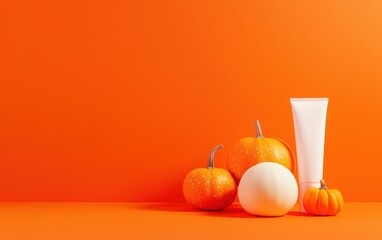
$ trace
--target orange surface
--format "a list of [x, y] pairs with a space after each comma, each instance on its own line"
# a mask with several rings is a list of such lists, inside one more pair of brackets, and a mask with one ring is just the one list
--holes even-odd
[[183, 177], [193, 168], [205, 166], [210, 149], [220, 143], [226, 147], [216, 155], [216, 167], [225, 167], [227, 154], [236, 141], [243, 137], [256, 134], [252, 122], [260, 118], [265, 136], [282, 138], [295, 149], [292, 116], [289, 101], [289, 97], [330, 97], [325, 156], [325, 177], [329, 186], [341, 189], [346, 201], [382, 201], [382, 191], [378, 191], [381, 180], [380, 142], [382, 115], [382, 0], [365, 1], [331, 0], [315, 1], [238, 1], [198, 0], [186, 1], [115, 0], [105, 1], [75, 0], [42, 1], [13, 0], [0, 2], [0, 201], [183, 201], [181, 190]]
[[314, 217], [302, 215], [294, 211], [282, 217], [276, 218], [260, 218], [249, 215], [236, 205], [222, 212], [203, 212], [197, 211], [182, 203], [0, 203], [0, 239], [9, 240], [22, 240], [69, 239], [73, 240], [98, 239], [193, 239], [308, 239], [312, 240], [319, 239], [382, 239], [382, 233], [380, 229], [382, 210], [382, 203], [372, 203], [346, 203], [345, 210], [335, 217]]

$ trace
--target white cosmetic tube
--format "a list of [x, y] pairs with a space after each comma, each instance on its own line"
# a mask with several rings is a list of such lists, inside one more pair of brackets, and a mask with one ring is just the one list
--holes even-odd
[[303, 198], [306, 190], [312, 187], [320, 187], [320, 181], [323, 177], [324, 149], [326, 118], [328, 102], [328, 98], [291, 98], [290, 100], [292, 108], [296, 143], [299, 186], [299, 206], [300, 212], [306, 212], [303, 205]]

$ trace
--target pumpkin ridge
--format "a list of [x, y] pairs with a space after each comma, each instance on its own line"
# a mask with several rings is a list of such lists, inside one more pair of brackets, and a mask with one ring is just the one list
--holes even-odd
[[313, 200], [310, 198], [314, 198], [315, 190], [313, 189], [308, 189], [305, 195], [304, 196], [303, 202], [305, 210], [308, 212], [312, 212], [313, 210], [310, 203]]
[[338, 189], [333, 189], [333, 191], [337, 198], [339, 203], [338, 211], [337, 213], [341, 211], [343, 207], [344, 203], [344, 201], [343, 197], [341, 193]]
[[339, 201], [333, 191], [334, 190], [327, 189], [327, 191], [329, 199], [329, 204], [328, 215], [334, 216], [333, 215], [337, 214], [338, 211]]
[[319, 198], [320, 190], [318, 190], [317, 198], [315, 198], [316, 203], [315, 210], [314, 208], [315, 215], [320, 215], [319, 212], [319, 207], [320, 203]]
[[[318, 201], [319, 191], [317, 189], [313, 188], [312, 189], [310, 194], [310, 198], [308, 204], [311, 211], [314, 215], [319, 215], [318, 210]], [[313, 205], [312, 203], [313, 201]]]

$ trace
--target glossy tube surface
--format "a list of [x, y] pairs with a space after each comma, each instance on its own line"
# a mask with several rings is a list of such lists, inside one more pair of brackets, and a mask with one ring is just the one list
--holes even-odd
[[303, 205], [303, 197], [307, 189], [311, 187], [320, 187], [320, 181], [323, 177], [324, 149], [326, 118], [328, 102], [328, 98], [290, 98], [291, 103], [294, 123], [294, 127], [296, 143], [299, 184], [299, 200], [300, 212], [305, 212]]

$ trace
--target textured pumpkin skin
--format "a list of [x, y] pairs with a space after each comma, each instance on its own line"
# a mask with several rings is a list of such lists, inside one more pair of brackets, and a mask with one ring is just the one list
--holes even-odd
[[221, 210], [231, 205], [236, 197], [237, 187], [235, 181], [230, 172], [222, 168], [214, 168], [214, 155], [217, 150], [223, 148], [221, 144], [212, 149], [209, 156], [207, 168], [196, 168], [187, 174], [183, 182], [183, 194], [186, 200], [197, 208], [204, 210]]
[[232, 176], [227, 170], [220, 168], [197, 168], [188, 173], [184, 180], [183, 185], [183, 193], [186, 201], [191, 203], [197, 208], [204, 210], [218, 210], [223, 209], [231, 205], [235, 199], [236, 195], [237, 189], [235, 181]]
[[320, 188], [312, 188], [308, 189], [304, 195], [303, 203], [305, 210], [309, 213], [314, 215], [329, 216], [334, 216], [341, 211], [344, 205], [344, 201], [341, 192], [337, 189], [328, 189], [323, 180]]
[[232, 173], [238, 183], [246, 170], [255, 165], [261, 162], [273, 162], [278, 163], [284, 166], [294, 173], [295, 169], [296, 161], [293, 152], [287, 144], [280, 139], [263, 137], [259, 138], [247, 137], [240, 140], [236, 143], [228, 157], [227, 164], [228, 170]]

